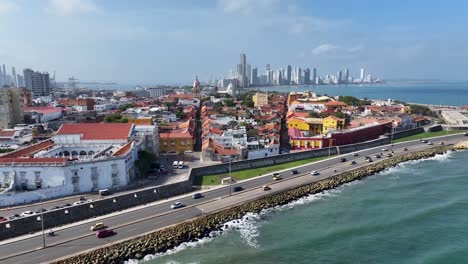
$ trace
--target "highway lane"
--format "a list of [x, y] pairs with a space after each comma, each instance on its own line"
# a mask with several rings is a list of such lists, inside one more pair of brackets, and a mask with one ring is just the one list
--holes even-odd
[[[316, 180], [329, 176], [333, 169], [337, 169], [338, 172], [369, 164], [363, 160], [365, 155], [370, 155], [376, 153], [380, 153], [382, 147], [361, 151], [359, 157], [352, 157], [359, 163], [356, 165], [348, 165], [348, 163], [339, 163], [339, 157], [333, 158], [331, 162], [324, 161], [304, 166], [298, 169], [302, 173], [308, 174], [311, 170], [320, 170], [322, 174], [318, 177], [309, 176], [301, 178]], [[47, 238], [48, 244], [58, 243], [62, 241], [72, 240], [83, 235], [89, 234], [88, 237], [62, 244], [69, 245], [74, 248], [73, 243], [78, 243], [83, 246], [78, 249], [82, 250], [83, 247], [90, 248], [95, 245], [97, 239], [93, 237], [89, 230], [90, 224], [84, 224], [58, 231], [58, 237]], [[169, 201], [154, 206], [135, 211], [135, 212], [118, 215], [106, 218], [103, 222], [112, 228], [120, 224], [127, 223], [170, 211], [169, 206], [173, 202]], [[14, 252], [20, 252], [40, 247], [42, 243], [41, 236], [34, 237], [9, 244], [0, 247], [0, 259]], [[229, 195], [229, 186], [204, 192], [204, 198], [197, 200], [186, 197], [178, 200], [187, 205], [186, 209], [173, 211], [176, 215], [185, 210], [191, 210], [191, 205], [202, 203], [208, 200], [215, 200], [220, 197]], [[232, 187], [239, 185], [247, 190], [256, 189], [265, 184], [272, 184], [276, 185], [278, 182], [273, 183], [270, 175], [265, 176], [234, 184]], [[419, 142], [404, 143], [395, 144], [394, 150], [401, 153], [404, 146], [408, 147], [410, 151], [431, 147]], [[143, 232], [137, 232], [136, 228], [147, 231], [154, 229], [140, 222], [128, 226], [133, 229], [132, 234], [139, 234]], [[299, 176], [290, 174], [290, 169], [280, 173], [285, 180], [279, 182], [289, 182], [285, 179], [292, 178], [298, 178]], [[10, 258], [15, 260], [25, 258], [29, 255], [37, 255], [37, 253], [31, 253], [15, 258]], [[119, 232], [113, 239], [119, 239], [128, 237]], [[232, 193], [236, 196], [243, 195], [250, 192], [242, 192], [240, 193]], [[90, 239], [94, 241], [90, 244], [86, 241], [80, 241], [83, 239]], [[166, 223], [167, 224], [175, 223], [175, 219], [171, 218], [173, 220]], [[434, 144], [437, 144], [440, 140], [433, 139]], [[334, 164], [333, 168], [322, 169], [330, 166]], [[350, 160], [351, 155], [345, 155]], [[51, 255], [47, 254], [43, 257], [50, 257]], [[66, 255], [70, 253], [61, 252]], [[326, 173], [327, 169], [330, 172]], [[446, 139], [443, 140], [448, 143]], [[376, 161], [378, 160], [372, 157]]]

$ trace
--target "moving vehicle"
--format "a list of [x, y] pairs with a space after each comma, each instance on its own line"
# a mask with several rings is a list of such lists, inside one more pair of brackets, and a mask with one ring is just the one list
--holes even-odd
[[278, 181], [276, 180], [281, 180], [282, 179], [279, 173], [274, 173], [273, 176], [273, 180]]
[[193, 199], [198, 199], [203, 197], [204, 196], [200, 193], [194, 193], [192, 196]]
[[97, 232], [96, 233], [96, 237], [99, 238], [103, 238], [114, 235], [116, 233], [111, 229], [103, 229], [105, 230], [101, 230]]
[[55, 236], [55, 232], [52, 230], [50, 230], [47, 235], [48, 236], [50, 237]]
[[28, 216], [36, 214], [35, 213], [31, 211], [26, 211], [22, 213], [21, 212], [21, 216], [25, 217]]
[[445, 143], [444, 142], [440, 142], [440, 145], [445, 145]]
[[430, 141], [426, 144], [429, 145], [433, 145], [433, 143], [434, 142]]
[[262, 187], [264, 191], [268, 191], [271, 190], [271, 187], [267, 186], [269, 185], [266, 185], [262, 186]]
[[50, 210], [54, 210], [62, 208], [59, 206], [54, 206], [50, 208], [48, 209]]
[[233, 191], [236, 192], [242, 191], [244, 189], [240, 186], [237, 186], [233, 188]]
[[79, 205], [85, 203], [85, 201], [80, 201], [82, 200], [78, 201], [77, 201], [72, 204], [74, 205]]
[[385, 148], [382, 149], [382, 151], [388, 151], [389, 149], [385, 147]]
[[102, 222], [98, 222], [91, 226], [90, 230], [93, 231], [95, 231], [100, 230], [105, 228], [104, 224]]
[[390, 157], [394, 156], [390, 153], [386, 154], [386, 157]]
[[314, 172], [313, 170], [310, 174], [314, 176], [320, 175], [320, 173], [319, 172], [314, 170]]
[[60, 208], [70, 207], [72, 205], [68, 203], [66, 203], [61, 205], [60, 204]]
[[408, 151], [408, 149], [409, 148], [405, 147], [404, 146], [403, 151]]
[[372, 158], [368, 157], [370, 156], [365, 156], [364, 160], [366, 160], [366, 161]]
[[366, 160], [370, 163], [374, 161], [370, 158]]
[[0, 216], [0, 222], [8, 221], [8, 219], [2, 216]]
[[468, 136], [468, 133], [465, 133], [464, 136]]
[[378, 154], [374, 155], [375, 158], [380, 158], [382, 157]]
[[184, 162], [183, 161], [179, 161], [178, 166], [179, 169], [183, 169], [184, 167]]
[[426, 140], [419, 140], [423, 143], [428, 143], [428, 141]]
[[291, 171], [292, 176], [293, 175], [299, 174], [298, 170], [294, 169]]
[[111, 192], [107, 189], [101, 189], [103, 190], [99, 190], [99, 195], [102, 196], [106, 196], [111, 194]]
[[350, 165], [355, 165], [357, 163], [354, 161], [355, 160], [349, 162]]
[[359, 156], [359, 154], [357, 153], [353, 153], [353, 156]]
[[176, 202], [171, 205], [171, 209], [175, 209], [183, 207], [183, 204], [180, 202]]
[[340, 159], [340, 162], [346, 162], [347, 160], [347, 159], [343, 157], [343, 158]]
[[22, 217], [18, 214], [14, 214], [8, 217], [9, 220], [12, 220], [17, 219]]

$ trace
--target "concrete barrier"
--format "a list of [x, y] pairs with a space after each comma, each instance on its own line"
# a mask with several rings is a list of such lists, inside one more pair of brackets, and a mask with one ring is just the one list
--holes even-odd
[[[91, 218], [96, 216], [108, 214], [117, 211], [167, 198], [185, 193], [191, 192], [192, 188], [188, 181], [150, 188], [130, 193], [115, 196], [71, 207], [46, 212], [43, 214], [44, 220], [44, 226], [46, 229], [55, 227]], [[22, 218], [6, 222], [0, 224], [0, 240], [11, 238], [22, 235], [41, 230], [40, 214], [28, 217]]]

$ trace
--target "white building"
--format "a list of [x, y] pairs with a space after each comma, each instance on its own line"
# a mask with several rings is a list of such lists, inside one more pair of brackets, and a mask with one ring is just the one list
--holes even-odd
[[[120, 188], [126, 186], [136, 174], [134, 163], [138, 158], [138, 151], [143, 149], [146, 145], [156, 147], [153, 142], [144, 143], [148, 136], [150, 127], [137, 128], [132, 124], [113, 124], [107, 123], [89, 124], [64, 124], [51, 139], [6, 154], [0, 157], [0, 206], [10, 205], [38, 200], [40, 196], [30, 191], [44, 195], [49, 198], [95, 191], [107, 188]], [[159, 142], [157, 135], [153, 135], [151, 141]]]

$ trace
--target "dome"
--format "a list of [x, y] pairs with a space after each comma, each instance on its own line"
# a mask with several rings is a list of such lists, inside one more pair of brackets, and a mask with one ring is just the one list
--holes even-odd
[[196, 77], [193, 83], [193, 88], [199, 88], [200, 84], [200, 82], [199, 82], [197, 77]]

